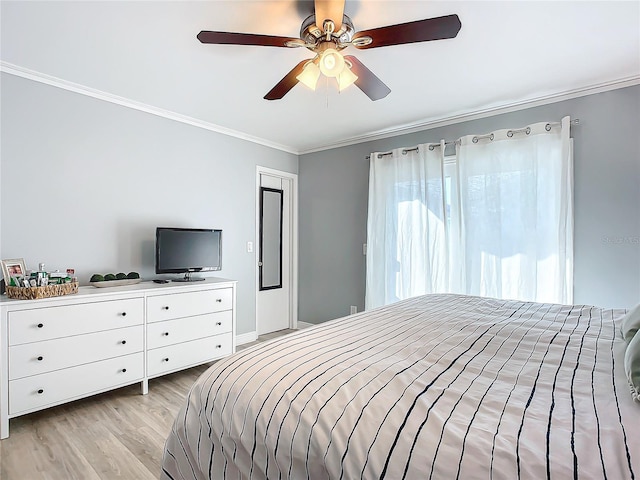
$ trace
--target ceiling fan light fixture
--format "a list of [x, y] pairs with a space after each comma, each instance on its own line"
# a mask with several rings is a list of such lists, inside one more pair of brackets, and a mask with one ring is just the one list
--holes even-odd
[[386, 97], [391, 91], [375, 74], [361, 63], [357, 58], [350, 55], [342, 56], [341, 51], [350, 46], [361, 49], [375, 48], [455, 38], [460, 30], [462, 25], [458, 16], [454, 14], [380, 27], [356, 32], [350, 18], [344, 14], [345, 0], [315, 0], [313, 13], [302, 22], [299, 38], [259, 34], [202, 30], [196, 37], [203, 44], [222, 44], [296, 48], [303, 47], [313, 52], [315, 56], [312, 60], [301, 60], [263, 97], [267, 100], [277, 100], [282, 98], [299, 82], [315, 90], [319, 77], [318, 70], [326, 76], [335, 78], [340, 91], [346, 88], [353, 83], [373, 101]]
[[344, 68], [345, 64], [343, 56], [336, 50], [332, 48], [327, 48], [322, 54], [320, 60], [320, 70], [325, 76], [330, 77], [338, 77], [342, 72]]
[[338, 84], [338, 88], [340, 92], [346, 88], [351, 85], [357, 80], [358, 80], [358, 76], [354, 74], [348, 66], [346, 66], [337, 78]]
[[305, 66], [302, 72], [296, 77], [298, 81], [302, 83], [311, 89], [315, 90], [321, 72], [318, 66], [312, 61], [309, 61]]

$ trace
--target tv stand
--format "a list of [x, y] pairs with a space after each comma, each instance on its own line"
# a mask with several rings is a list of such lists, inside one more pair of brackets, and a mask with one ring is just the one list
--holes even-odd
[[176, 282], [186, 282], [199, 281], [203, 281], [206, 279], [203, 277], [193, 277], [191, 276], [191, 272], [187, 272], [183, 278], [174, 279], [171, 281]]

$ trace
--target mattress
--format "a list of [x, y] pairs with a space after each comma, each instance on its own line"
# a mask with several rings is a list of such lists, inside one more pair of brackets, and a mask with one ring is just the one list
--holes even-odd
[[423, 296], [324, 323], [239, 352], [212, 365], [193, 385], [166, 441], [161, 476], [165, 479], [414, 479], [531, 479], [554, 478], [631, 479], [640, 474], [640, 404], [633, 402], [622, 369], [625, 343], [618, 330], [623, 311], [583, 305], [561, 305], [511, 301], [448, 294]]

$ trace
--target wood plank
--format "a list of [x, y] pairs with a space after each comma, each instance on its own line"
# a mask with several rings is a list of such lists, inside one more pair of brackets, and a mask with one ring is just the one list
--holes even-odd
[[40, 414], [38, 417], [25, 421], [12, 432], [10, 446], [9, 439], [2, 441], [3, 456], [2, 461], [2, 478], [7, 480], [30, 479], [52, 480], [66, 478], [77, 478], [77, 472], [82, 472], [82, 478], [89, 480], [99, 480], [100, 478], [85, 457], [68, 441], [60, 441], [56, 424], [65, 422], [57, 414], [49, 418]]
[[[71, 479], [94, 480], [131, 479], [140, 480], [159, 478], [164, 442], [175, 418], [192, 384], [210, 365], [202, 365], [150, 380], [148, 395], [140, 395], [140, 386], [137, 384], [12, 419], [10, 423], [10, 437], [0, 442], [0, 480], [52, 480]], [[251, 344], [240, 346], [239, 350], [279, 335], [270, 334]]]

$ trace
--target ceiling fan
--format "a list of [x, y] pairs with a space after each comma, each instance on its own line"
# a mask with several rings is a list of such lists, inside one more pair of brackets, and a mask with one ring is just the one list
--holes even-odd
[[350, 18], [344, 14], [345, 0], [314, 0], [314, 13], [305, 19], [301, 25], [300, 38], [255, 34], [212, 31], [201, 31], [197, 36], [199, 41], [206, 44], [225, 44], [266, 46], [295, 48], [304, 47], [315, 53], [315, 57], [300, 62], [263, 97], [268, 100], [282, 99], [299, 81], [314, 89], [321, 73], [328, 77], [335, 77], [340, 91], [353, 83], [373, 101], [386, 97], [392, 91], [377, 76], [352, 55], [343, 55], [339, 52], [350, 46], [360, 49], [373, 48], [452, 38], [456, 37], [461, 27], [461, 22], [456, 14], [387, 26], [356, 32]]

